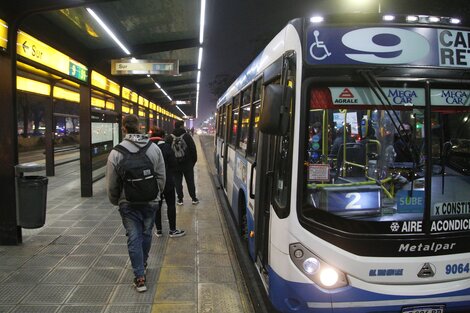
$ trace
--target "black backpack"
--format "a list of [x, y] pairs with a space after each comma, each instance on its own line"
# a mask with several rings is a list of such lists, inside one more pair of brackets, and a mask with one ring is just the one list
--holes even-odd
[[171, 144], [171, 147], [174, 152], [176, 159], [177, 163], [182, 163], [186, 160], [187, 156], [186, 149], [187, 151], [187, 146], [186, 142], [183, 137], [185, 134], [178, 136], [171, 134], [173, 140]]
[[156, 174], [154, 170], [154, 165], [146, 154], [147, 149], [154, 143], [149, 141], [146, 146], [142, 147], [135, 153], [131, 152], [126, 148], [120, 144], [114, 147], [114, 149], [122, 153], [124, 157], [117, 165], [116, 168], [118, 174], [121, 179], [127, 201], [134, 202], [148, 202], [154, 200], [159, 195], [159, 189]]

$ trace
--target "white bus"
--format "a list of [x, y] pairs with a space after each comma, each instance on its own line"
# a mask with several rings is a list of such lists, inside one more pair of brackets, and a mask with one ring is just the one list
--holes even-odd
[[470, 312], [470, 31], [458, 19], [433, 16], [391, 16], [352, 14], [293, 20], [272, 40], [218, 101], [215, 165], [242, 239], [246, 240], [246, 246], [274, 307], [281, 312], [350, 313], [385, 312], [416, 313]]

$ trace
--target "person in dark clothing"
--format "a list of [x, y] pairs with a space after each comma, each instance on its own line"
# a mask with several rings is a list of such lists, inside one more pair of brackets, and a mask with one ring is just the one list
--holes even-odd
[[395, 162], [413, 162], [413, 156], [410, 149], [411, 127], [410, 125], [405, 123], [400, 128], [400, 132], [401, 136], [395, 136], [397, 137], [393, 146], [396, 154], [395, 158]]
[[183, 198], [184, 198], [182, 182], [184, 176], [187, 186], [189, 194], [192, 199], [192, 204], [197, 205], [199, 201], [196, 195], [196, 192], [194, 178], [194, 167], [197, 161], [197, 153], [195, 144], [193, 139], [189, 133], [187, 133], [184, 127], [184, 121], [175, 121], [175, 128], [172, 133], [172, 135], [167, 137], [167, 141], [171, 147], [174, 138], [181, 136], [187, 147], [185, 151], [185, 156], [183, 160], [177, 162], [177, 165], [174, 172], [175, 186], [178, 199], [177, 202], [178, 205], [183, 205]]
[[169, 222], [169, 237], [180, 237], [185, 235], [185, 230], [176, 229], [176, 219], [175, 196], [175, 187], [173, 175], [173, 172], [176, 166], [176, 159], [173, 151], [168, 143], [164, 141], [165, 131], [159, 128], [152, 128], [152, 135], [154, 136], [149, 139], [156, 144], [162, 152], [165, 163], [166, 178], [167, 176], [165, 187], [162, 194], [162, 198], [159, 203], [159, 209], [156, 213], [155, 220], [156, 231], [155, 233], [157, 237], [161, 237], [163, 235], [162, 228], [162, 220], [161, 215], [163, 200], [164, 198], [167, 205], [167, 215]]
[[[332, 155], [336, 157], [338, 154], [341, 147], [344, 143], [344, 132], [345, 128], [343, 127], [342, 127], [337, 131], [337, 135], [333, 142], [333, 144], [330, 152], [331, 154]], [[346, 143], [352, 143], [355, 141], [351, 138], [350, 134], [350, 131], [346, 128]]]

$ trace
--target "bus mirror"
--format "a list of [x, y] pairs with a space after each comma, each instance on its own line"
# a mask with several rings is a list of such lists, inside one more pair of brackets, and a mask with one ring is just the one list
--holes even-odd
[[267, 134], [276, 135], [283, 135], [287, 132], [289, 124], [289, 110], [292, 92], [290, 88], [276, 84], [269, 84], [265, 89], [262, 108], [262, 112], [260, 118], [260, 131]]

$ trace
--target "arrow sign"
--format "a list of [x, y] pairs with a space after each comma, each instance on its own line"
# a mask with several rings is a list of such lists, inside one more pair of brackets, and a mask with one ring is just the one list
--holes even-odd
[[27, 51], [29, 48], [30, 47], [26, 45], [27, 43], [27, 41], [25, 41], [22, 46], [25, 53], [27, 53]]

